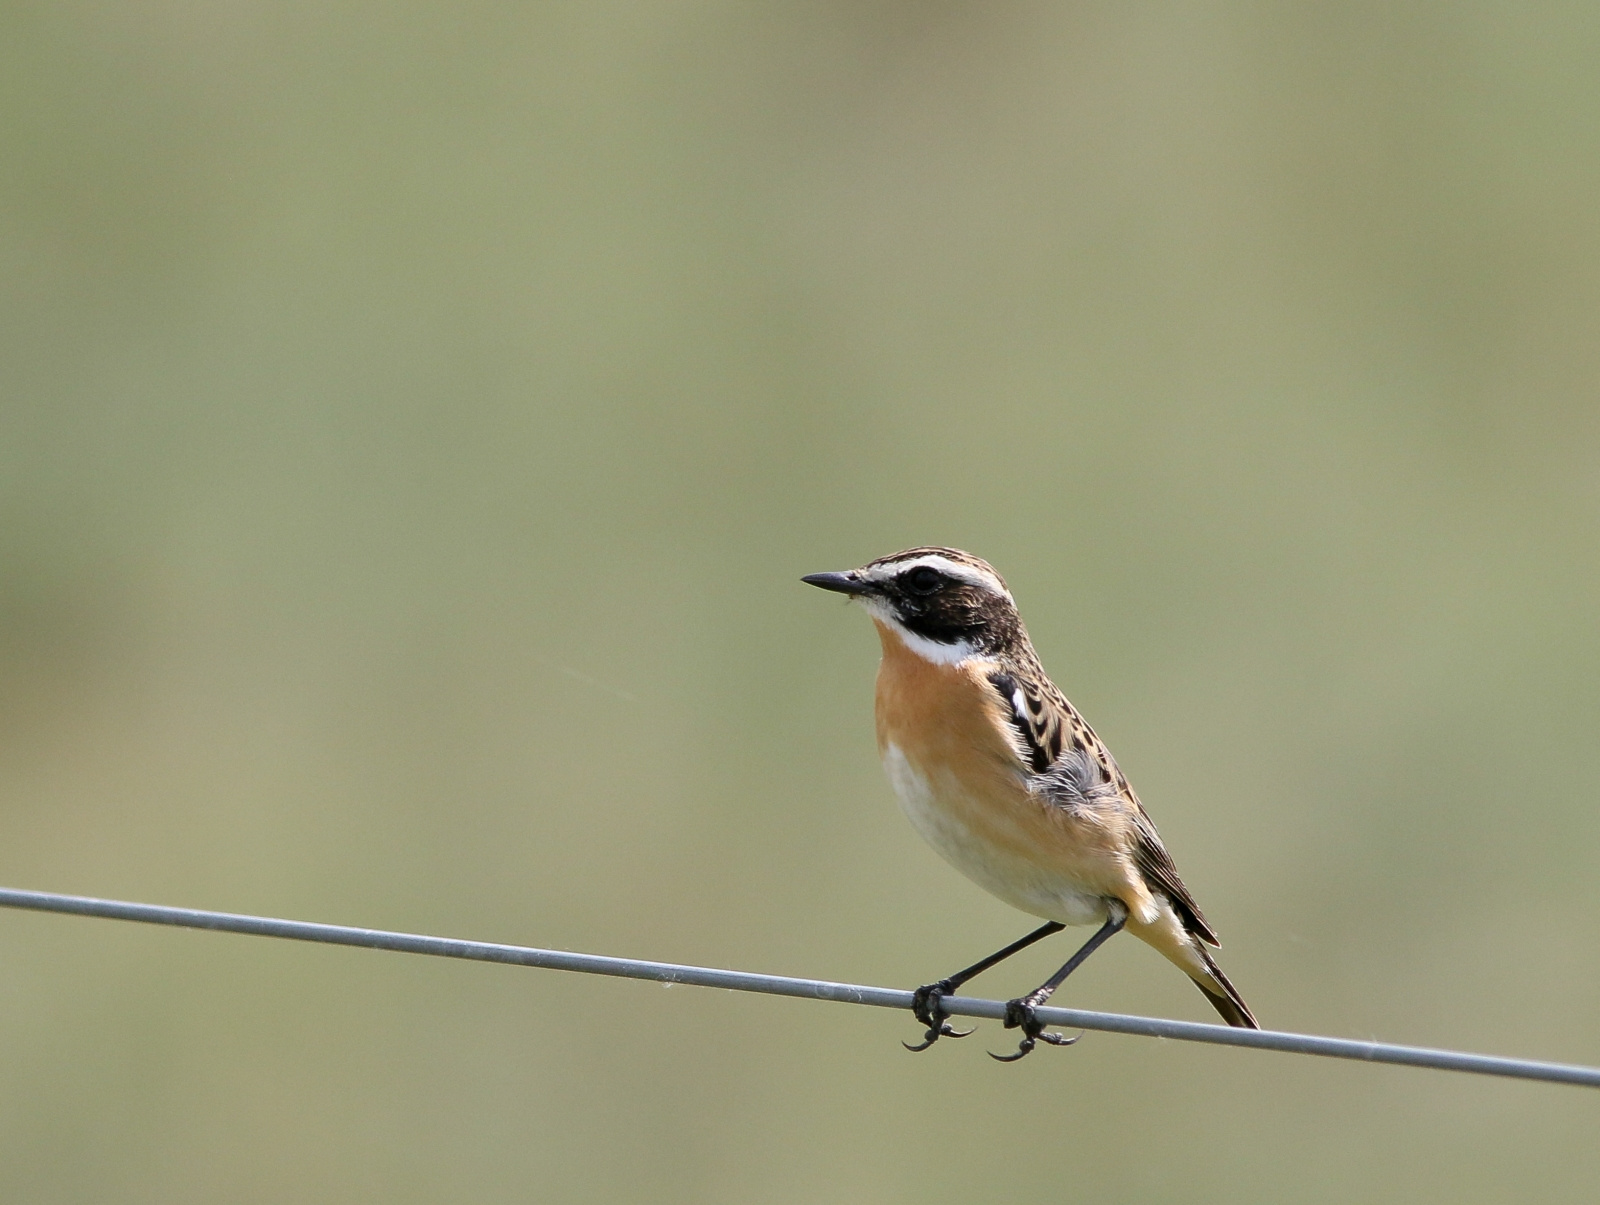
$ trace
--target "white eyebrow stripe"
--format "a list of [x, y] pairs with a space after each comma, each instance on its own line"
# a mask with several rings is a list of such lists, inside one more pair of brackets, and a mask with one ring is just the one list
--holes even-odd
[[886, 581], [919, 567], [933, 568], [953, 578], [967, 582], [1009, 599], [1011, 595], [995, 575], [983, 571], [973, 566], [960, 563], [938, 554], [929, 554], [909, 560], [893, 562], [874, 569], [869, 577], [875, 581]]

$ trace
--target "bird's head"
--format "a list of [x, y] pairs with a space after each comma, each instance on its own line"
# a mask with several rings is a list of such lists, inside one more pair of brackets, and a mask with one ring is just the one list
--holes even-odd
[[1012, 596], [999, 574], [986, 562], [963, 551], [941, 547], [919, 547], [878, 558], [855, 570], [812, 574], [800, 579], [808, 584], [847, 595], [861, 603], [879, 623], [897, 635], [911, 650], [932, 661], [954, 664], [973, 656], [990, 656], [1004, 651], [1022, 638], [1022, 626]]

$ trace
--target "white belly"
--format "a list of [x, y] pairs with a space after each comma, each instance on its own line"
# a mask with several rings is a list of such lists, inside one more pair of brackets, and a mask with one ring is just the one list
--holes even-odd
[[1065, 875], [996, 845], [974, 833], [960, 817], [965, 808], [954, 805], [967, 802], [962, 785], [951, 775], [942, 775], [936, 783], [914, 768], [897, 745], [890, 744], [884, 749], [883, 765], [903, 811], [917, 832], [950, 864], [993, 895], [1028, 914], [1070, 925], [1102, 924], [1106, 917], [1105, 898]]

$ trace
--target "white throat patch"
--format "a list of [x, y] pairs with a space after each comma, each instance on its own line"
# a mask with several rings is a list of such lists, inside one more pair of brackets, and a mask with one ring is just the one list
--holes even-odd
[[966, 641], [947, 643], [938, 642], [908, 630], [894, 613], [891, 607], [872, 598], [865, 598], [860, 601], [870, 615], [892, 631], [909, 650], [925, 660], [935, 664], [958, 665], [980, 654], [974, 645]]

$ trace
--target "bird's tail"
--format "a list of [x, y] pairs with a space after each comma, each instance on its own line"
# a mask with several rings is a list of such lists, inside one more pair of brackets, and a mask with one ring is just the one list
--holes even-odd
[[1194, 944], [1204, 961], [1209, 974], [1205, 978], [1191, 974], [1195, 983], [1228, 1025], [1243, 1028], [1260, 1029], [1259, 1024], [1240, 994], [1218, 965], [1204, 943], [1195, 939]]

